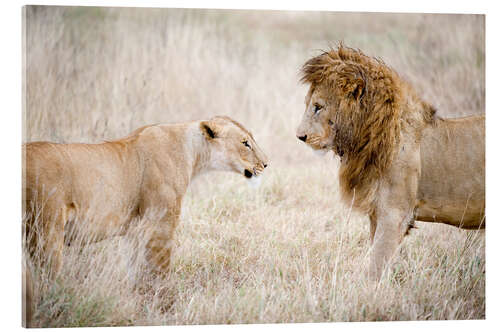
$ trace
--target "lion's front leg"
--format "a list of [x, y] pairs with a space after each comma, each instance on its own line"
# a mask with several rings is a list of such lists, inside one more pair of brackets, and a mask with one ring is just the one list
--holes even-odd
[[411, 144], [403, 144], [398, 157], [393, 163], [392, 167], [385, 178], [380, 184], [378, 198], [374, 212], [370, 216], [372, 244], [372, 250], [370, 266], [370, 277], [376, 280], [380, 279], [382, 274], [403, 238], [414, 221], [414, 211], [420, 174], [420, 160], [418, 146]]
[[370, 267], [370, 275], [372, 279], [378, 280], [389, 263], [397, 248], [407, 234], [409, 229], [414, 224], [414, 215], [413, 210], [407, 211], [409, 210], [392, 209], [387, 211], [388, 212], [375, 222], [375, 230], [372, 229], [374, 235], [372, 241], [373, 246]]
[[377, 219], [376, 228], [373, 232], [374, 234], [372, 244], [372, 251], [370, 265], [370, 277], [374, 280], [379, 280], [384, 270], [388, 265], [402, 239], [401, 227], [403, 224], [405, 214], [399, 210], [394, 209], [385, 212]]

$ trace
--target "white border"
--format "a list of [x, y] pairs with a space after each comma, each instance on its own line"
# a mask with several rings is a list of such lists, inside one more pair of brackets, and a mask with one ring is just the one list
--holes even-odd
[[[495, 31], [499, 31], [500, 16], [491, 1], [444, 1], [426, 0], [417, 2], [360, 0], [356, 1], [274, 1], [248, 0], [235, 2], [218, 0], [202, 1], [137, 1], [36, 1], [29, 3], [16, 0], [2, 6], [2, 59], [0, 63], [2, 67], [2, 100], [8, 100], [2, 107], [1, 130], [2, 156], [1, 182], [2, 188], [0, 200], [2, 209], [7, 209], [8, 213], [2, 215], [2, 225], [8, 228], [1, 233], [2, 256], [1, 285], [1, 300], [2, 327], [21, 331], [21, 293], [20, 289], [21, 263], [20, 257], [21, 177], [21, 158], [20, 154], [21, 130], [21, 6], [27, 4], [58, 5], [77, 5], [143, 7], [266, 9], [389, 12], [464, 13], [486, 14], [486, 71], [487, 139], [487, 213], [488, 217], [487, 238], [487, 304], [486, 321], [457, 321], [366, 323], [340, 323], [275, 325], [187, 326], [168, 327], [169, 330], [180, 331], [192, 330], [225, 331], [231, 330], [248, 331], [257, 329], [272, 330], [315, 330], [330, 331], [331, 329], [384, 331], [403, 331], [414, 332], [424, 330], [442, 330], [446, 329], [481, 330], [491, 327], [499, 322], [497, 313], [500, 290], [498, 286], [499, 277], [495, 254], [500, 253], [499, 249], [497, 220], [498, 216], [495, 205], [500, 196], [496, 187], [499, 178], [495, 174], [500, 168], [499, 160], [496, 153], [500, 132], [498, 128], [500, 110], [497, 99], [499, 66], [498, 38]], [[165, 330], [165, 327], [148, 327], [147, 330]], [[135, 330], [144, 328], [127, 328]]]
[[250, 0], [231, 1], [227, 0], [210, 0], [206, 1], [198, 0], [121, 0], [117, 1], [107, 0], [56, 0], [54, 1], [35, 1], [27, 3], [17, 1], [20, 5], [25, 4], [35, 5], [40, 4], [44, 5], [89, 6], [143, 7], [178, 8], [204, 8], [227, 9], [258, 9], [283, 10], [346, 11], [383, 12], [398, 12], [402, 13], [406, 12], [427, 13], [451, 13], [482, 14], [492, 7], [488, 1], [443, 1], [423, 0], [415, 2], [385, 0], [371, 1], [367, 0], [349, 1], [310, 0], [306, 1]]

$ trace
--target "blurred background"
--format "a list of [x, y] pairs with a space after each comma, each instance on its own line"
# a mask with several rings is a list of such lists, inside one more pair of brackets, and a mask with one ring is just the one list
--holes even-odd
[[159, 283], [151, 295], [129, 287], [127, 259], [137, 252], [121, 239], [96, 244], [83, 251], [67, 248], [63, 274], [56, 287], [39, 280], [37, 289], [50, 291], [37, 296], [36, 322], [41, 326], [78, 326], [199, 324], [391, 320], [480, 319], [485, 317], [485, 269], [484, 234], [431, 223], [417, 223], [418, 229], [404, 240], [397, 263], [377, 288], [367, 282], [366, 273], [370, 247], [367, 217], [350, 211], [339, 199], [337, 177], [338, 159], [331, 154], [321, 159], [295, 137], [295, 131], [305, 110], [304, 99], [308, 87], [299, 84], [299, 70], [305, 61], [340, 42], [383, 60], [414, 86], [424, 99], [436, 107], [440, 116], [453, 117], [485, 112], [485, 17], [481, 15], [414, 14], [119, 8], [26, 6], [24, 43], [26, 84], [23, 141], [90, 142], [117, 139], [146, 124], [179, 122], [212, 118], [216, 115], [229, 115], [248, 128], [271, 161], [259, 190], [249, 190], [240, 174], [210, 173], [196, 178], [184, 200], [181, 222], [176, 231], [170, 279]]
[[404, 14], [264, 11], [123, 8], [27, 6], [26, 61], [27, 88], [25, 141], [41, 140], [94, 142], [118, 138], [145, 124], [206, 119], [216, 115], [228, 115], [241, 122], [253, 132], [257, 140], [272, 157], [273, 162], [301, 162], [310, 151], [296, 142], [295, 131], [304, 110], [304, 98], [307, 88], [299, 83], [299, 68], [307, 60], [343, 40], [347, 46], [361, 49], [367, 55], [381, 58], [415, 86], [424, 98], [437, 107], [441, 116], [460, 116], [484, 111], [485, 57], [484, 15]]

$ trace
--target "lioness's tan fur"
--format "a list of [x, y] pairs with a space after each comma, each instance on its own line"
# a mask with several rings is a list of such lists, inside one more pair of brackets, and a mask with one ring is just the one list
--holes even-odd
[[484, 228], [485, 189], [484, 182], [485, 154], [484, 115], [455, 119], [442, 119], [436, 116], [436, 110], [418, 96], [411, 86], [400, 78], [396, 72], [379, 60], [366, 56], [361, 51], [341, 46], [307, 61], [302, 68], [302, 81], [310, 85], [306, 100], [306, 111], [296, 133], [298, 137], [316, 150], [326, 151], [332, 150], [341, 157], [339, 176], [341, 193], [344, 200], [370, 216], [373, 251], [371, 263], [371, 272], [374, 277], [379, 277], [384, 266], [403, 237], [414, 224], [414, 219], [444, 223], [465, 228]]
[[58, 273], [64, 242], [69, 243], [68, 234], [98, 240], [115, 235], [125, 234], [137, 220], [147, 220], [147, 247], [148, 258], [154, 271], [164, 273], [168, 268], [170, 260], [172, 237], [180, 216], [182, 199], [192, 179], [201, 173], [212, 170], [221, 170], [237, 172], [249, 178], [258, 176], [267, 165], [267, 159], [255, 142], [251, 134], [242, 125], [227, 117], [216, 117], [211, 120], [178, 124], [162, 124], [142, 127], [123, 139], [97, 144], [60, 144], [45, 142], [26, 143], [23, 148], [25, 154], [24, 209], [29, 218], [26, 227], [31, 251], [38, 247], [41, 251], [43, 260], [50, 261], [52, 273]]

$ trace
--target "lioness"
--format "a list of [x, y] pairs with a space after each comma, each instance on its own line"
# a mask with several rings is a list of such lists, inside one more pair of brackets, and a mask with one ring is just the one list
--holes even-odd
[[305, 101], [306, 108], [302, 121], [297, 130], [297, 137], [315, 150], [325, 152], [331, 150], [340, 157], [339, 183], [343, 200], [370, 216], [370, 234], [373, 247], [370, 268], [371, 277], [379, 279], [385, 265], [415, 220], [444, 223], [467, 229], [484, 228], [485, 200], [485, 119], [484, 115], [453, 119], [442, 119], [436, 116], [436, 110], [418, 96], [410, 85], [402, 80], [396, 72], [379, 60], [366, 56], [361, 51], [341, 46], [308, 60], [302, 67], [302, 82], [310, 85]]
[[39, 231], [41, 237], [28, 236], [31, 250], [38, 246], [42, 253], [42, 259], [49, 260], [52, 273], [58, 272], [61, 265], [61, 257], [65, 239], [65, 229], [71, 228], [74, 234], [88, 233], [91, 240], [99, 240], [111, 236], [124, 234], [134, 222], [140, 219], [148, 219], [149, 239], [146, 246], [149, 260], [154, 271], [163, 274], [169, 266], [173, 233], [179, 219], [182, 199], [192, 179], [201, 173], [213, 170], [232, 171], [251, 179], [258, 177], [267, 165], [267, 158], [257, 145], [251, 133], [239, 123], [227, 117], [216, 117], [209, 120], [177, 124], [161, 124], [142, 127], [126, 137], [118, 140], [96, 144], [60, 144], [45, 142], [33, 142], [23, 145], [25, 160], [23, 185], [24, 209], [28, 217], [26, 225], [27, 234]]

